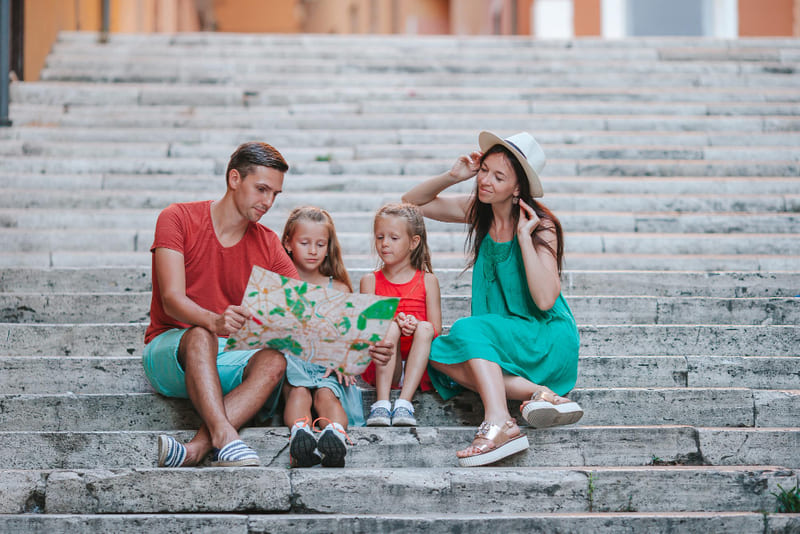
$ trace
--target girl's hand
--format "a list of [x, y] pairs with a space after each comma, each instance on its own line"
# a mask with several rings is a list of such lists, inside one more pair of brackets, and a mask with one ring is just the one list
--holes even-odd
[[400, 325], [401, 329], [401, 334], [404, 336], [409, 336], [413, 335], [416, 330], [418, 323], [418, 321], [415, 316], [411, 315], [407, 315], [404, 323]]
[[530, 237], [541, 221], [533, 209], [521, 199], [519, 200], [520, 214], [517, 229], [517, 238]]
[[391, 360], [395, 347], [395, 343], [388, 341], [382, 340], [370, 345], [368, 350], [370, 357], [375, 361], [376, 365], [384, 366]]
[[323, 378], [329, 377], [333, 371], [336, 376], [339, 383], [345, 386], [349, 386], [355, 384], [356, 380], [356, 377], [351, 375], [345, 375], [338, 370], [339, 369], [329, 368], [324, 372]]
[[483, 153], [476, 151], [471, 152], [471, 153], [459, 156], [449, 172], [450, 176], [454, 178], [458, 182], [464, 181], [469, 179], [476, 175], [480, 166], [479, 160]]

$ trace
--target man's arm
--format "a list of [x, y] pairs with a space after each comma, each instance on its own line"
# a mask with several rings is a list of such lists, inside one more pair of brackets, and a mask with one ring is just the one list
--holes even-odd
[[163, 309], [169, 316], [183, 323], [202, 327], [219, 336], [227, 336], [237, 331], [249, 316], [248, 312], [240, 306], [228, 306], [223, 314], [217, 314], [198, 305], [186, 295], [184, 257], [182, 253], [166, 248], [160, 247], [155, 249], [154, 268], [160, 291]]

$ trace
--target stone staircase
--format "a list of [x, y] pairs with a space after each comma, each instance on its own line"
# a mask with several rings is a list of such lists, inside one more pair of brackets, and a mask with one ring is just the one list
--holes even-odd
[[[411, 532], [555, 531], [560, 532], [800, 532], [800, 515], [775, 514], [776, 493], [796, 487], [800, 476], [800, 86], [800, 42], [793, 40], [718, 41], [677, 39], [542, 41], [506, 38], [281, 36], [208, 34], [114, 35], [108, 45], [97, 45], [93, 34], [64, 33], [55, 45], [39, 82], [12, 84], [11, 127], [0, 131], [0, 334], [0, 531]], [[581, 328], [581, 359], [574, 397], [587, 411], [579, 425], [528, 432], [531, 449], [492, 467], [457, 469], [454, 451], [468, 443], [483, 413], [477, 396], [467, 393], [445, 403], [432, 394], [417, 394], [419, 428], [353, 429], [347, 469], [288, 469], [288, 431], [282, 426], [245, 428], [242, 436], [260, 452], [265, 467], [249, 469], [156, 469], [155, 437], [164, 431], [188, 438], [199, 422], [188, 402], [157, 396], [143, 376], [140, 359], [150, 300], [150, 247], [157, 212], [170, 203], [221, 196], [225, 163], [236, 144], [262, 139], [280, 148], [292, 166], [283, 194], [262, 222], [279, 232], [290, 209], [309, 202], [332, 211], [353, 279], [375, 268], [370, 232], [373, 211], [423, 179], [446, 169], [458, 154], [474, 147], [481, 128], [508, 135], [524, 129], [533, 133], [548, 154], [543, 201], [560, 216], [566, 232], [565, 292]], [[470, 275], [462, 275], [464, 229], [428, 221], [433, 260], [442, 286], [445, 325], [469, 312]]]

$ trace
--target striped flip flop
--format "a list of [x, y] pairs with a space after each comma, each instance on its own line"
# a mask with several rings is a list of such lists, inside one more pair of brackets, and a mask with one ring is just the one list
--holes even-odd
[[211, 466], [216, 467], [230, 467], [253, 466], [259, 466], [260, 462], [259, 458], [255, 451], [249, 447], [241, 440], [234, 440], [220, 449], [214, 449], [211, 462]]
[[169, 436], [163, 435], [158, 435], [158, 467], [180, 467], [183, 463], [187, 454], [186, 447], [175, 439]]

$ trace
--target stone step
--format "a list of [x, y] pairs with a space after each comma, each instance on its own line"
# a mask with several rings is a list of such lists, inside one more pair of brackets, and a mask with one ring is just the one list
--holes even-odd
[[[780, 297], [734, 298], [703, 297], [605, 296], [587, 296], [566, 292], [567, 300], [579, 324], [663, 324], [788, 325], [800, 324], [800, 299]], [[15, 323], [102, 323], [145, 322], [149, 320], [150, 292], [112, 293], [71, 293], [67, 294], [49, 293], [0, 293], [0, 322]], [[443, 293], [441, 301], [442, 317], [445, 324], [450, 324], [460, 317], [470, 315], [470, 296], [466, 287], [458, 294]]]
[[[232, 146], [224, 144], [113, 142], [37, 141], [0, 140], [0, 156], [11, 156], [85, 158], [101, 154], [105, 157], [190, 158], [212, 158], [216, 161], [229, 158]], [[544, 145], [548, 158], [557, 159], [697, 160], [797, 161], [800, 157], [795, 147], [758, 147], [726, 146], [693, 148], [677, 146], [653, 147], [649, 145], [636, 146], [596, 145], [564, 145]], [[467, 153], [474, 148], [474, 144], [448, 145], [419, 145], [375, 144], [346, 147], [304, 148], [290, 147], [282, 150], [282, 154], [291, 165], [325, 160], [334, 160], [341, 163], [364, 160], [401, 158], [408, 159], [444, 159], [455, 154]]]
[[[150, 127], [125, 128], [99, 127], [86, 128], [74, 127], [44, 128], [34, 126], [25, 126], [15, 123], [13, 127], [0, 130], [0, 138], [36, 142], [79, 142], [219, 144], [229, 146], [230, 151], [240, 143], [256, 139], [263, 139], [282, 149], [288, 146], [319, 147], [317, 148], [364, 146], [375, 144], [391, 144], [400, 146], [425, 144], [441, 146], [457, 144], [463, 146], [476, 147], [475, 127], [460, 129], [350, 129], [347, 136], [343, 136], [335, 129], [290, 129], [278, 126], [255, 129], [231, 128], [226, 124], [214, 128]], [[793, 147], [800, 146], [800, 137], [777, 132], [638, 131], [576, 130], [537, 130], [536, 139], [545, 146], [554, 145], [656, 146], [678, 146], [692, 148], [715, 146]]]
[[[751, 198], [758, 198], [764, 195], [796, 195], [798, 181], [795, 177], [607, 177], [559, 177], [547, 177], [547, 202], [554, 196], [570, 193], [574, 195], [612, 194], [633, 195], [710, 195], [747, 195]], [[224, 193], [224, 178], [220, 175], [156, 174], [152, 175], [130, 174], [35, 174], [5, 173], [0, 170], [0, 188], [11, 190], [18, 189], [23, 175], [26, 189], [49, 190], [78, 190], [88, 194], [91, 190], [109, 192], [124, 191], [129, 197], [148, 192], [170, 191], [172, 195], [182, 195], [188, 192], [202, 192], [208, 198], [216, 198]], [[304, 175], [300, 177], [290, 174], [286, 183], [289, 190], [302, 184], [303, 191], [315, 193], [336, 192], [362, 193], [366, 191], [394, 193], [397, 198], [427, 177], [410, 176], [330, 175]], [[475, 185], [469, 181], [454, 186], [448, 191], [469, 193]], [[289, 213], [279, 202], [266, 216], [265, 221], [279, 213]], [[741, 213], [741, 202], [734, 211]], [[131, 209], [156, 209], [139, 206]], [[330, 209], [335, 214], [341, 209]], [[113, 212], [121, 212], [119, 206]], [[28, 208], [35, 214], [36, 208]], [[428, 219], [427, 224], [435, 223]]]
[[[644, 388], [699, 387], [715, 388], [728, 387], [764, 389], [800, 390], [800, 372], [797, 356], [752, 357], [712, 356], [587, 356], [581, 355], [578, 385], [585, 388], [626, 387]], [[113, 391], [117, 393], [149, 393], [154, 390], [144, 374], [140, 357], [94, 357], [0, 356], [0, 390], [5, 394], [101, 394]]]
[[[529, 451], [510, 457], [494, 467], [572, 467], [597, 466], [716, 465], [725, 466], [774, 464], [794, 468], [800, 467], [800, 450], [795, 446], [800, 436], [800, 428], [761, 429], [743, 428], [715, 428], [679, 426], [587, 426], [542, 430], [524, 429], [532, 446]], [[0, 453], [5, 469], [107, 469], [152, 468], [157, 466], [157, 432], [139, 431], [79, 432], [22, 432], [0, 432], [6, 446]], [[347, 453], [347, 468], [446, 468], [456, 466], [455, 452], [473, 439], [475, 429], [471, 427], [361, 428], [350, 428], [348, 432], [354, 444]], [[287, 467], [289, 463], [289, 431], [284, 427], [244, 428], [242, 438], [257, 451], [265, 467]], [[194, 432], [182, 431], [171, 434], [181, 441], [188, 441]], [[20, 450], [27, 450], [27, 455], [14, 454]], [[741, 449], [746, 441], [749, 447]]]
[[[615, 39], [585, 38], [558, 40], [533, 40], [523, 36], [485, 36], [395, 35], [271, 34], [251, 34], [216, 32], [191, 33], [191, 32], [172, 34], [167, 33], [139, 34], [114, 33], [109, 36], [109, 43], [104, 43], [100, 46], [136, 45], [167, 46], [182, 45], [199, 46], [208, 45], [265, 46], [269, 45], [286, 49], [297, 48], [306, 49], [314, 46], [335, 48], [353, 46], [358, 47], [367, 44], [374, 46], [388, 45], [403, 48], [421, 47], [425, 49], [478, 48], [491, 47], [510, 48], [516, 51], [532, 48], [553, 49], [600, 50], [655, 48], [726, 51], [734, 50], [753, 51], [763, 48], [773, 51], [782, 48], [795, 49], [800, 47], [796, 40], [789, 37], [768, 37], [740, 39], [729, 41], [711, 40], [699, 37], [681, 36], [632, 37], [627, 39]], [[66, 31], [59, 33], [57, 43], [77, 43], [97, 45], [97, 32]]]
[[[571, 232], [564, 235], [565, 248], [569, 253], [660, 254], [718, 254], [725, 255], [748, 254], [783, 255], [800, 252], [800, 233], [774, 234], [712, 234], [621, 232]], [[69, 252], [73, 251], [124, 252], [147, 252], [153, 242], [153, 229], [133, 230], [75, 230], [69, 229], [35, 230], [0, 229], [0, 239], [5, 243], [5, 253], [24, 252]], [[434, 259], [440, 254], [458, 253], [464, 249], [465, 233], [458, 231], [427, 232], [427, 241]], [[373, 250], [373, 237], [371, 232], [337, 232], [344, 254], [371, 254]]]
[[[796, 414], [800, 408], [800, 390], [759, 390], [744, 388], [611, 388], [577, 388], [570, 393], [570, 398], [580, 403], [586, 412], [579, 425], [619, 425], [621, 421], [628, 425], [675, 425], [742, 427], [797, 427]], [[200, 427], [200, 420], [188, 400], [167, 398], [154, 393], [76, 394], [68, 392], [61, 394], [0, 394], [0, 431], [90, 431], [126, 429], [137, 430], [191, 429]], [[480, 400], [475, 394], [462, 394], [444, 403], [436, 394], [417, 394], [416, 417], [421, 426], [479, 425], [484, 416]], [[375, 401], [374, 390], [363, 390], [363, 399], [365, 410]], [[519, 415], [518, 404], [511, 403], [513, 413]]]
[[[562, 289], [566, 295], [635, 295], [677, 297], [780, 297], [794, 297], [797, 293], [797, 272], [686, 272], [652, 271], [583, 271], [565, 270], [562, 276]], [[115, 293], [148, 292], [152, 290], [150, 265], [145, 268], [122, 267], [112, 268], [50, 269], [46, 268], [8, 268], [0, 270], [0, 294], [35, 293], [45, 294], [93, 292], [98, 293]], [[435, 272], [443, 294], [469, 293], [471, 286], [471, 270], [464, 272], [460, 269], [440, 269]], [[352, 281], [357, 284], [361, 277], [374, 269], [360, 267], [349, 270]]]
[[[774, 194], [721, 194], [579, 193], [547, 193], [542, 202], [554, 212], [593, 212], [616, 213], [625, 212], [648, 213], [664, 213], [668, 216], [676, 213], [705, 213], [712, 212], [733, 213], [800, 213], [800, 193]], [[4, 190], [0, 202], [0, 209], [51, 209], [55, 210], [136, 209], [160, 210], [175, 202], [201, 201], [215, 197], [209, 191], [133, 190], [44, 190], [11, 188]], [[360, 212], [370, 214], [386, 203], [400, 201], [401, 192], [315, 191], [310, 199], [308, 192], [301, 192], [303, 177], [290, 175], [285, 179], [285, 190], [276, 202], [275, 211], [286, 213], [297, 206], [305, 205], [310, 202], [331, 212]], [[460, 225], [449, 225], [450, 230], [460, 230]], [[297, 180], [297, 188], [292, 190], [292, 180]]]
[[155, 105], [231, 106], [308, 104], [317, 103], [347, 103], [408, 101], [416, 103], [434, 101], [446, 104], [462, 101], [502, 101], [505, 105], [521, 101], [570, 101], [575, 102], [686, 103], [714, 104], [753, 103], [798, 103], [800, 98], [792, 88], [686, 87], [677, 92], [669, 88], [620, 86], [603, 88], [562, 86], [550, 87], [495, 87], [490, 90], [466, 87], [416, 87], [412, 89], [385, 87], [328, 87], [309, 89], [300, 87], [288, 94], [284, 90], [267, 87], [246, 87], [239, 85], [207, 85], [142, 83], [133, 84], [62, 82], [50, 81], [46, 82], [13, 82], [10, 87], [10, 99], [12, 103], [55, 105]]
[[[776, 356], [795, 354], [799, 325], [579, 325], [581, 337], [581, 354], [603, 356], [631, 355], [646, 356], [677, 356], [711, 354], [722, 356]], [[118, 356], [141, 355], [146, 324], [116, 323], [99, 324], [32, 324], [0, 323], [0, 338], [6, 339], [3, 356]]]
[[45, 66], [41, 72], [41, 81], [140, 83], [165, 83], [271, 85], [275, 87], [326, 87], [330, 86], [393, 87], [480, 87], [489, 89], [496, 87], [560, 87], [564, 86], [583, 87], [618, 87], [626, 85], [657, 88], [702, 87], [754, 87], [780, 88], [797, 87], [798, 81], [791, 67], [756, 68], [752, 72], [740, 73], [735, 67], [732, 72], [707, 72], [702, 69], [690, 69], [686, 72], [670, 73], [668, 68], [661, 72], [652, 72], [652, 66], [641, 72], [586, 72], [579, 70], [558, 72], [554, 69], [548, 72], [506, 72], [477, 75], [473, 72], [465, 72], [463, 68], [456, 72], [399, 70], [390, 72], [361, 72], [333, 73], [321, 76], [312, 73], [286, 71], [275, 77], [254, 68], [243, 67], [242, 72], [224, 67], [217, 71], [182, 65], [160, 68], [156, 65], [126, 62], [118, 62], [105, 68], [96, 70], [61, 66]]
[[112, 109], [102, 112], [89, 108], [13, 104], [8, 113], [16, 126], [32, 126], [45, 123], [51, 126], [67, 127], [136, 128], [197, 128], [206, 129], [221, 127], [238, 129], [279, 128], [308, 130], [329, 129], [333, 130], [398, 129], [468, 129], [479, 123], [482, 128], [492, 130], [534, 130], [538, 132], [591, 131], [696, 132], [732, 133], [771, 133], [797, 131], [800, 117], [781, 115], [731, 116], [682, 116], [658, 114], [632, 115], [533, 113], [500, 113], [487, 110], [471, 113], [425, 113], [415, 114], [393, 113], [335, 113], [290, 115], [285, 111], [265, 107], [261, 110], [195, 107], [170, 111], [141, 107], [133, 108], [129, 111]]
[[[641, 512], [766, 510], [773, 508], [778, 485], [791, 489], [797, 482], [797, 475], [792, 470], [773, 466], [691, 467], [652, 467], [476, 469], [316, 469], [257, 468], [245, 469], [145, 469], [50, 471], [5, 471], [1, 474], [10, 486], [0, 505], [3, 513], [22, 513], [31, 499], [47, 514], [262, 512], [381, 514], [393, 509], [413, 510], [417, 513], [483, 513], [579, 512], [624, 510]], [[216, 489], [215, 499], [198, 499], [198, 487]], [[670, 488], [669, 499], [663, 498], [664, 487]], [[353, 495], [370, 495], [365, 500]]]
[[[579, 253], [568, 252], [565, 262], [567, 269], [587, 271], [679, 271], [761, 271], [765, 273], [777, 271], [796, 271], [800, 255], [712, 254], [685, 254], [679, 255], [653, 254]], [[0, 268], [86, 268], [107, 267], [111, 268], [130, 267], [144, 268], [151, 265], [152, 260], [150, 252], [84, 252], [64, 251], [42, 252], [0, 252]], [[467, 263], [462, 253], [438, 253], [433, 259], [433, 269], [463, 269]], [[377, 267], [377, 258], [373, 255], [345, 255], [343, 259], [347, 270], [362, 269], [370, 265]], [[790, 297], [795, 286], [789, 288]]]
[[[653, 213], [639, 212], [564, 212], [557, 213], [562, 226], [568, 233], [577, 232], [707, 233], [800, 233], [800, 214], [786, 213], [694, 213], [668, 212]], [[154, 227], [159, 211], [155, 209], [94, 209], [89, 211], [28, 208], [24, 209], [0, 208], [0, 227], [23, 231], [51, 229], [82, 231], [89, 229], [102, 228], [107, 230]], [[338, 232], [357, 232], [372, 226], [374, 215], [369, 212], [341, 212], [331, 211]], [[290, 212], [273, 207], [259, 222], [280, 233]], [[458, 226], [433, 220], [426, 219], [427, 232], [440, 232], [460, 230]]]
[[680, 512], [548, 513], [504, 513], [500, 515], [438, 513], [418, 514], [417, 513], [368, 515], [290, 513], [284, 514], [97, 514], [91, 515], [69, 514], [38, 514], [0, 515], [0, 528], [10, 532], [111, 532], [137, 534], [145, 530], [154, 534], [173, 532], [228, 532], [234, 534], [246, 534], [254, 532], [326, 534], [332, 532], [352, 532], [363, 528], [365, 532], [378, 532], [448, 534], [454, 532], [475, 534], [497, 530], [505, 531], [558, 532], [565, 534], [576, 534], [589, 531], [612, 533], [635, 532], [684, 532], [688, 534], [705, 534], [709, 532], [790, 532], [799, 528], [800, 520], [796, 515], [753, 512]]

